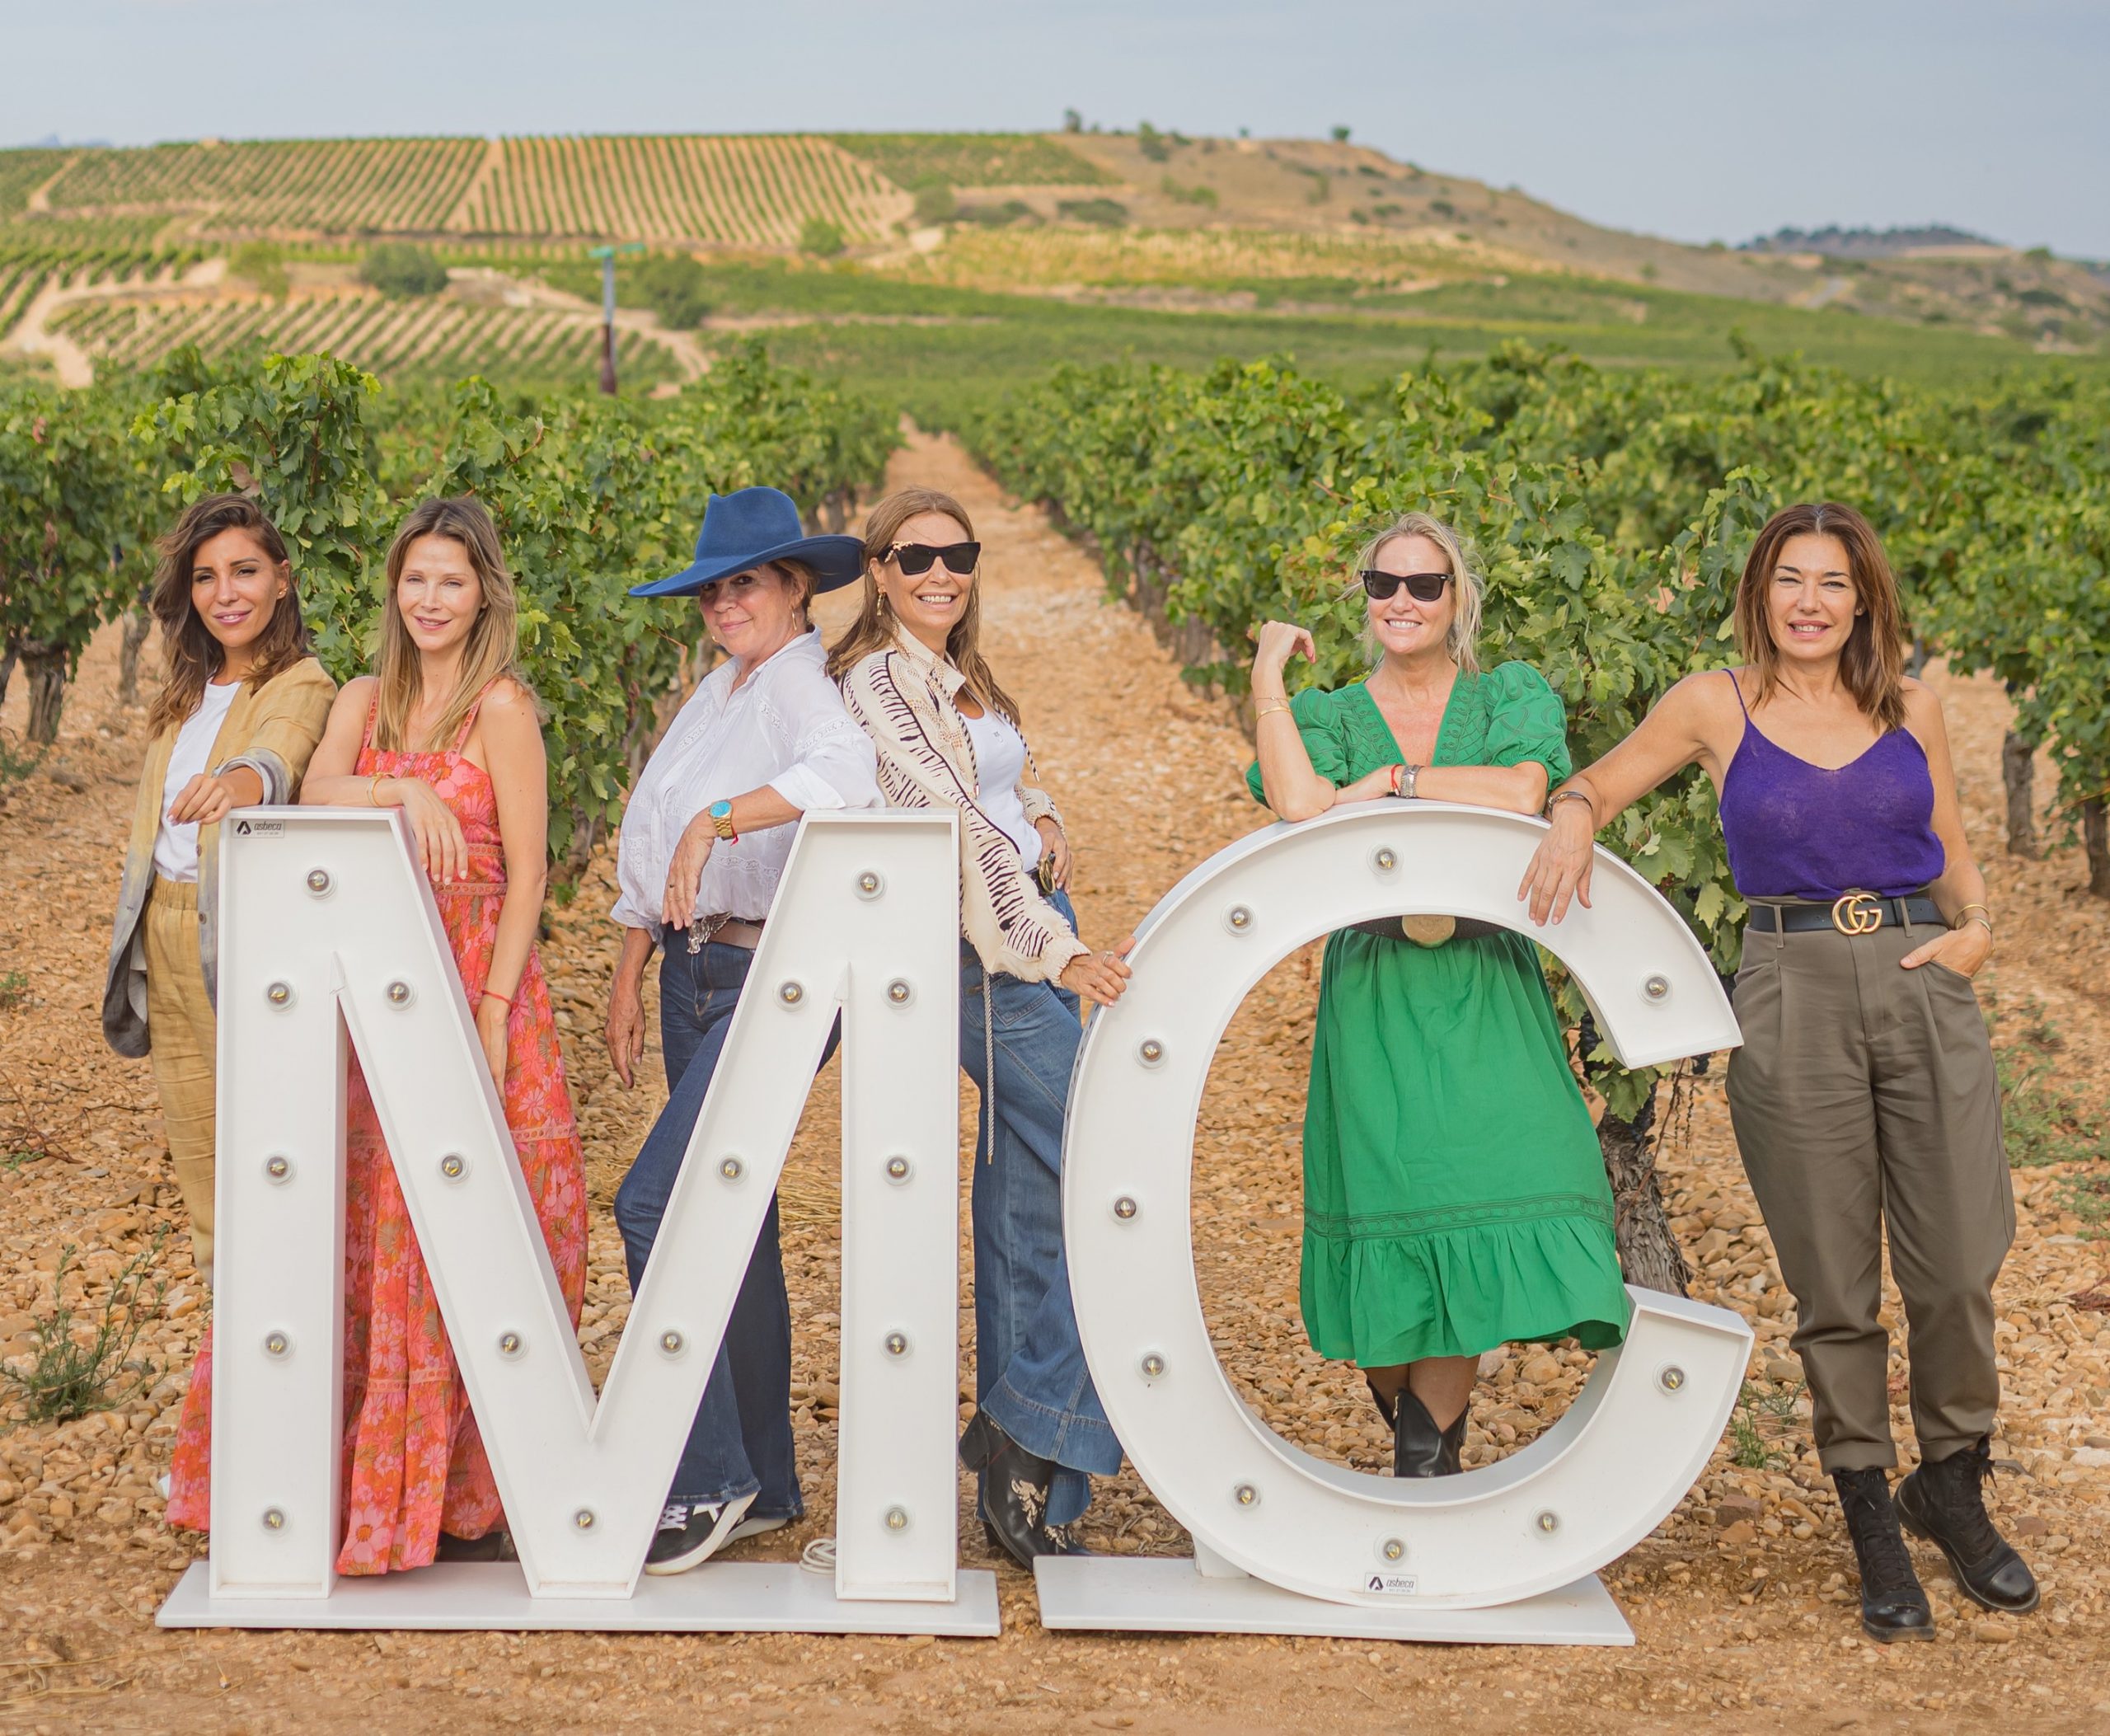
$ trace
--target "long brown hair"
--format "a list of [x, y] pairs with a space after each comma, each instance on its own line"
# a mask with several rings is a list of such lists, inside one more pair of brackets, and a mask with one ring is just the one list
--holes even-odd
[[[897, 637], [897, 625], [873, 572], [893, 547], [901, 527], [910, 518], [924, 513], [941, 514], [956, 521], [969, 541], [976, 540], [972, 522], [964, 508], [951, 495], [933, 489], [913, 488], [897, 491], [878, 501], [866, 518], [864, 533], [863, 605], [854, 625], [828, 653], [828, 675], [839, 682], [853, 666], [871, 653], [893, 645]], [[999, 685], [978, 647], [979, 573], [969, 587], [963, 614], [947, 635], [946, 657], [965, 678], [967, 686], [984, 706], [995, 709], [1016, 727], [1021, 721], [1017, 705]]]
[[1863, 714], [1890, 731], [1904, 723], [1902, 617], [1895, 576], [1878, 535], [1861, 514], [1841, 504], [1822, 502], [1794, 504], [1778, 511], [1761, 530], [1744, 567], [1735, 599], [1733, 617], [1741, 653], [1758, 678], [1758, 691], [1751, 703], [1761, 705], [1780, 681], [1780, 659], [1770, 631], [1766, 602], [1775, 568], [1787, 541], [1801, 534], [1835, 537], [1846, 549], [1858, 612], [1840, 660], [1840, 677]]
[[148, 608], [161, 627], [166, 676], [148, 716], [150, 732], [185, 721], [199, 708], [206, 685], [224, 664], [225, 652], [192, 603], [194, 562], [199, 547], [227, 530], [246, 532], [285, 579], [286, 592], [274, 602], [269, 621], [255, 645], [245, 685], [254, 690], [309, 655], [309, 636], [302, 617], [297, 580], [291, 572], [286, 545], [276, 527], [254, 500], [242, 495], [229, 493], [205, 495], [190, 505], [158, 543], [158, 560]]
[[[532, 697], [518, 664], [517, 594], [494, 522], [481, 502], [467, 495], [425, 500], [410, 512], [392, 542], [386, 561], [387, 594], [382, 609], [374, 744], [382, 751], [414, 751], [450, 745], [471, 708], [493, 681], [507, 676]], [[423, 695], [421, 657], [401, 618], [397, 592], [409, 549], [415, 541], [430, 535], [459, 542], [479, 580], [482, 603], [463, 650], [458, 681], [421, 744], [409, 740], [410, 720]]]

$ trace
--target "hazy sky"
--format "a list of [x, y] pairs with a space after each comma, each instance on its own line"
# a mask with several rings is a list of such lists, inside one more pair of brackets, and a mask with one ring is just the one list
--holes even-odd
[[1596, 221], [1692, 241], [1739, 240], [1785, 225], [1949, 223], [2015, 243], [2110, 258], [2110, 4], [2104, 0], [1467, 0], [1261, 5], [1252, 0], [982, 0], [973, 5], [846, 0], [0, 0], [0, 141], [112, 140], [433, 133], [1053, 128], [1069, 106], [1102, 124], [1313, 136], [1336, 122], [1400, 157], [1523, 190]]

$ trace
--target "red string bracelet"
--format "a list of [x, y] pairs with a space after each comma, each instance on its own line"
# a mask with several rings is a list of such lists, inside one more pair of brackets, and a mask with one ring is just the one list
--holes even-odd
[[487, 988], [482, 992], [485, 997], [498, 999], [511, 1011], [514, 1002], [509, 997]]

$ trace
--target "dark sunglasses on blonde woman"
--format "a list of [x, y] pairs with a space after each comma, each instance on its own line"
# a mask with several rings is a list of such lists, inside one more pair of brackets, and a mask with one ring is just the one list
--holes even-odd
[[973, 574], [978, 564], [981, 544], [969, 540], [940, 547], [917, 543], [896, 545], [889, 551], [889, 558], [895, 561], [903, 575], [915, 577], [928, 571], [935, 561], [941, 559], [947, 569], [956, 575], [965, 576]]
[[1391, 598], [1403, 584], [1413, 598], [1423, 603], [1438, 601], [1454, 575], [1447, 573], [1420, 573], [1401, 575], [1369, 568], [1358, 574], [1363, 588], [1372, 599], [1382, 602]]

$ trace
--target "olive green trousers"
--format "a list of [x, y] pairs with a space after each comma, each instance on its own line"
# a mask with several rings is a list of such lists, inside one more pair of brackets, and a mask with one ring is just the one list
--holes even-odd
[[2014, 1234], [2014, 1199], [2003, 1144], [1999, 1086], [1987, 1032], [1970, 981], [1938, 964], [1904, 969], [1900, 960], [1940, 931], [1887, 925], [1872, 934], [1747, 932], [1733, 999], [1744, 1044], [1731, 1058], [1726, 1084], [1736, 1138], [1798, 1318], [1794, 1338], [1813, 1399], [1815, 1442], [1826, 1471], [1897, 1465], [1890, 1426], [1888, 1335], [1879, 1316], [1883, 1246], [1905, 1308], [1911, 1415], [1923, 1460], [1942, 1459], [1991, 1433], [1999, 1400], [1991, 1288]]

